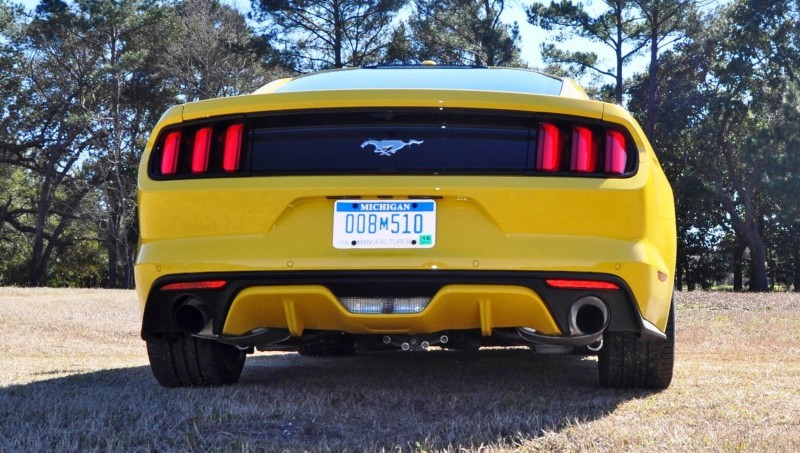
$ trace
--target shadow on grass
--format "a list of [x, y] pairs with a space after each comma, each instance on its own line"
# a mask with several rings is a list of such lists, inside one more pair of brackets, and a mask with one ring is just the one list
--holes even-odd
[[163, 389], [153, 380], [148, 367], [98, 371], [0, 389], [0, 450], [51, 448], [82, 449], [163, 449], [310, 450], [410, 450], [489, 446], [508, 447], [609, 415], [624, 401], [645, 396], [647, 392], [602, 390], [597, 384], [597, 361], [579, 356], [534, 356], [525, 349], [502, 349], [475, 353], [440, 351], [413, 353], [364, 354], [339, 358], [310, 358], [288, 353], [250, 356], [239, 384], [230, 387], [197, 389]]

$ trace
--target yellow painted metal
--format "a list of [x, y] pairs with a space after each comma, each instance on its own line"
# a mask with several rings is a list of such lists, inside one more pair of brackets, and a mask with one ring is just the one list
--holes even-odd
[[401, 334], [431, 333], [449, 330], [480, 329], [484, 336], [489, 336], [494, 328], [523, 326], [532, 328], [543, 334], [557, 334], [561, 333], [541, 298], [528, 288], [502, 285], [449, 285], [441, 289], [421, 313], [413, 314], [355, 314], [348, 312], [335, 296], [326, 287], [315, 285], [296, 286], [273, 286], [251, 287], [241, 292], [234, 300], [223, 328], [223, 333], [229, 335], [242, 335], [258, 328], [287, 328], [293, 336], [300, 336], [305, 329], [342, 331], [354, 334], [386, 333]]
[[184, 121], [196, 120], [218, 116], [290, 110], [307, 110], [333, 108], [386, 107], [428, 107], [448, 109], [459, 108], [522, 111], [533, 111], [553, 114], [576, 115], [597, 119], [601, 118], [605, 104], [600, 102], [570, 97], [514, 93], [450, 90], [396, 89], [398, 90], [343, 90], [256, 94], [208, 100], [185, 104], [182, 111]]
[[[204, 101], [176, 107], [164, 114], [145, 151], [139, 173], [140, 247], [135, 270], [140, 302], [144, 304], [153, 282], [161, 276], [204, 272], [330, 270], [518, 270], [617, 274], [629, 284], [643, 317], [664, 331], [669, 310], [676, 254], [673, 194], [651, 147], [635, 120], [622, 107], [575, 97], [447, 90], [345, 90], [332, 92], [271, 93]], [[630, 132], [638, 149], [639, 169], [634, 177], [617, 179], [555, 177], [471, 176], [305, 176], [226, 178], [154, 181], [148, 177], [147, 162], [159, 129], [179, 122], [217, 116], [270, 111], [379, 106], [495, 109], [581, 116], [617, 124]], [[322, 322], [328, 317], [353, 332], [426, 332], [469, 326], [489, 333], [504, 316], [495, 293], [464, 305], [441, 303], [451, 311], [426, 310], [423, 314], [373, 318], [346, 314], [332, 295], [303, 286], [299, 295], [274, 295], [262, 288], [250, 288], [237, 297], [225, 328], [227, 333], [240, 334], [262, 321], [281, 319], [294, 332], [331, 326]], [[437, 199], [437, 239], [433, 249], [385, 250], [338, 250], [331, 247], [334, 199], [345, 197], [388, 197], [400, 199], [418, 195]], [[658, 280], [658, 271], [668, 274], [666, 282]], [[465, 309], [475, 311], [470, 315], [462, 314]]]

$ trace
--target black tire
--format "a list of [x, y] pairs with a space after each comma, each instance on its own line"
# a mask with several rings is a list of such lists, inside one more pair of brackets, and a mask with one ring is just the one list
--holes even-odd
[[299, 355], [308, 356], [322, 357], [329, 356], [347, 356], [355, 354], [355, 348], [352, 340], [343, 340], [335, 342], [313, 343], [299, 346], [298, 351]]
[[178, 387], [215, 386], [234, 384], [240, 377], [246, 357], [246, 353], [233, 346], [220, 343], [210, 340], [199, 339], [188, 335], [181, 335], [169, 341], [147, 341], [147, 348], [152, 371], [156, 379], [162, 386], [170, 388]]
[[673, 374], [675, 338], [675, 304], [673, 299], [670, 310], [665, 334], [667, 338], [662, 341], [642, 341], [637, 333], [629, 332], [609, 332], [604, 335], [604, 345], [598, 354], [600, 386], [614, 388], [626, 388], [665, 389], [670, 385]]

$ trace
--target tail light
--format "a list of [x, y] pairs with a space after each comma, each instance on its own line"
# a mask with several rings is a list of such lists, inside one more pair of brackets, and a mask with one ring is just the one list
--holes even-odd
[[226, 132], [223, 159], [223, 168], [225, 172], [230, 173], [236, 172], [239, 168], [243, 128], [243, 124], [236, 124], [229, 127]]
[[561, 147], [560, 132], [559, 128], [552, 124], [544, 123], [540, 125], [538, 141], [538, 151], [536, 159], [536, 169], [540, 171], [549, 172], [559, 171], [560, 165]]
[[627, 163], [627, 156], [625, 140], [625, 136], [617, 131], [609, 131], [606, 135], [606, 145], [605, 168], [606, 173], [613, 174], [624, 174]]
[[239, 172], [244, 140], [244, 124], [234, 124], [208, 125], [198, 127], [187, 127], [167, 133], [157, 146], [161, 150], [154, 153], [156, 164], [153, 171], [158, 176], [164, 177], [199, 176]]
[[166, 137], [164, 144], [162, 155], [162, 159], [160, 168], [163, 175], [174, 175], [177, 171], [181, 138], [181, 132], [171, 132]]
[[598, 147], [591, 130], [585, 127], [577, 126], [573, 128], [570, 167], [570, 171], [580, 173], [591, 173], [595, 171], [597, 161]]
[[192, 173], [197, 174], [204, 174], [208, 169], [208, 165], [213, 129], [210, 127], [205, 127], [198, 130], [195, 135], [192, 163]]
[[[627, 145], [626, 137], [622, 132], [597, 126], [541, 123], [538, 128], [538, 133], [534, 171], [543, 173], [574, 174], [602, 176], [615, 175], [623, 175], [632, 170], [632, 162]], [[564, 160], [569, 160], [568, 164], [561, 165]]]

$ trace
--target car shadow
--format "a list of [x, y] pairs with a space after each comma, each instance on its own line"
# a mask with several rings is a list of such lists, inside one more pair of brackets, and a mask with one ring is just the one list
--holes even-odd
[[[146, 366], [74, 374], [0, 389], [0, 407], [14, 408], [0, 411], [0, 432], [14, 447], [39, 446], [78, 448], [169, 450], [173, 449], [354, 450], [402, 450], [476, 448], [489, 445], [511, 447], [578, 424], [606, 417], [625, 401], [646, 396], [649, 392], [602, 389], [597, 383], [597, 360], [579, 355], [537, 356], [524, 349], [498, 349], [478, 352], [433, 351], [404, 353], [367, 353], [346, 357], [305, 357], [294, 353], [258, 354], [249, 358], [238, 384], [221, 388], [167, 389], [159, 387]], [[19, 430], [29, 433], [19, 440]]]

